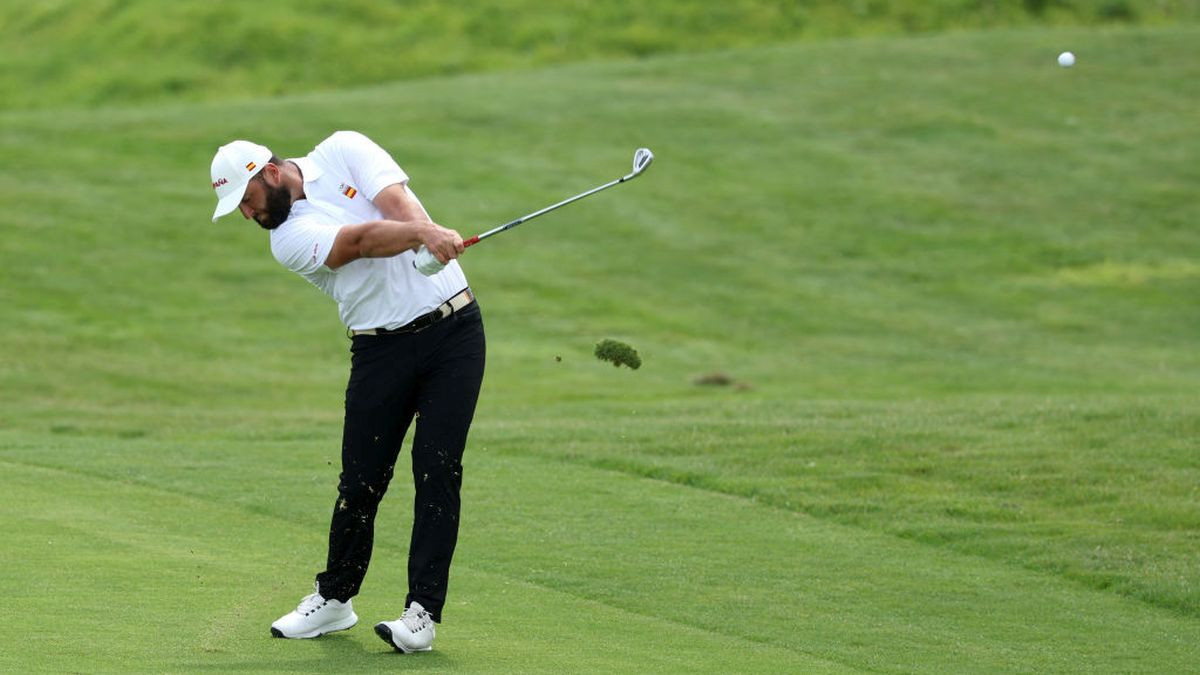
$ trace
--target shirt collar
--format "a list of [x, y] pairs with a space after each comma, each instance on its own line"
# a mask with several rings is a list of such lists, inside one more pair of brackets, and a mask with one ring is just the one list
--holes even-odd
[[296, 164], [300, 169], [305, 184], [309, 183], [316, 180], [321, 176], [323, 172], [319, 165], [308, 157], [301, 157], [287, 160]]

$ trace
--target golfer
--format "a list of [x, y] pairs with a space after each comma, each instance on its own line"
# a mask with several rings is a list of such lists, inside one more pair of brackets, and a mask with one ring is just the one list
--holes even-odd
[[[376, 624], [375, 631], [399, 652], [430, 651], [446, 598], [449, 569], [457, 540], [463, 453], [484, 373], [485, 339], [480, 311], [456, 259], [465, 249], [459, 233], [434, 224], [408, 184], [408, 177], [388, 153], [361, 133], [340, 130], [321, 142], [306, 156], [283, 161], [263, 146], [240, 139], [218, 148], [210, 170], [218, 201], [213, 220], [236, 209], [268, 231], [274, 259], [333, 297], [351, 340], [351, 366], [345, 401], [341, 472], [331, 522], [326, 566], [316, 577], [315, 592], [303, 598], [297, 608], [271, 624], [274, 637], [312, 638], [357, 624], [351, 600], [358, 592], [371, 558], [376, 510], [391, 480], [400, 449], [411, 422], [416, 419], [411, 465], [415, 488], [414, 515], [408, 558], [408, 590], [401, 618]], [[414, 265], [418, 248], [425, 246], [436, 259], [419, 272]]]

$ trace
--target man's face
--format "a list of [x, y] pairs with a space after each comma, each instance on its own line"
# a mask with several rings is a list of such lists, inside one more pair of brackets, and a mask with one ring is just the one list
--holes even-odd
[[264, 229], [273, 230], [287, 220], [292, 203], [291, 194], [282, 184], [280, 173], [277, 168], [270, 164], [250, 180], [239, 207], [245, 218], [254, 220]]

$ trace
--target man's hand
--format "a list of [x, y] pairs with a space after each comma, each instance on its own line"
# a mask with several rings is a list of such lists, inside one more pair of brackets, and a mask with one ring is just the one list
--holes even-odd
[[[426, 250], [443, 266], [460, 255], [465, 249], [462, 237], [455, 231], [440, 226], [430, 222], [427, 227], [422, 229], [420, 236], [422, 248]], [[418, 250], [418, 258], [420, 258], [420, 250]]]
[[445, 268], [445, 264], [439, 262], [429, 249], [422, 245], [418, 250], [414, 263], [414, 267], [425, 276], [431, 276], [438, 273]]

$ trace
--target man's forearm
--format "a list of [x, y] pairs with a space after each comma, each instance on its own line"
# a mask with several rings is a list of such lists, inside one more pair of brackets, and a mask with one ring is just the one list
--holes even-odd
[[424, 221], [409, 221], [382, 220], [363, 223], [356, 243], [359, 256], [369, 258], [391, 257], [419, 246], [423, 243], [422, 230], [431, 227], [431, 223]]
[[324, 264], [329, 268], [336, 269], [359, 258], [372, 258], [391, 257], [423, 245], [443, 264], [457, 257], [464, 249], [463, 241], [457, 233], [427, 221], [409, 221], [377, 220], [341, 227]]

